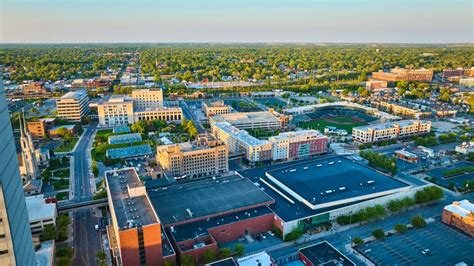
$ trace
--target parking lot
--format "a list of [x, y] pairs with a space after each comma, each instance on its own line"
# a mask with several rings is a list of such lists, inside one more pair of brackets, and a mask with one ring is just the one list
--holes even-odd
[[433, 169], [428, 172], [427, 175], [436, 179], [436, 183], [445, 187], [448, 187], [451, 183], [458, 188], [462, 187], [464, 181], [470, 180], [474, 179], [474, 173], [468, 173], [445, 178], [442, 174], [446, 171], [455, 169], [467, 166], [473, 166], [474, 164], [473, 163], [465, 162], [459, 162], [454, 164]]
[[468, 265], [474, 265], [474, 243], [473, 239], [457, 230], [444, 224], [440, 221], [436, 221], [421, 229], [413, 229], [401, 234], [396, 234], [383, 240], [378, 240], [358, 247], [357, 250], [369, 258], [377, 264], [392, 265], [453, 265], [460, 262], [464, 262]]

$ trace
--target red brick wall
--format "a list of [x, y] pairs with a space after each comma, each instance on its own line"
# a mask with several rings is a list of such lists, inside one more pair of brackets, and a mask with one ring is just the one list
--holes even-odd
[[139, 251], [138, 236], [137, 228], [127, 230], [119, 232], [120, 244], [121, 250], [121, 254], [123, 265], [139, 265], [140, 263]]
[[162, 249], [161, 227], [159, 223], [143, 227], [143, 232], [145, 251], [147, 265], [163, 265]]
[[313, 266], [315, 265], [300, 252], [298, 252], [298, 255], [300, 259], [305, 265], [309, 266]]
[[274, 222], [274, 213], [265, 215], [229, 224], [224, 225], [207, 230], [211, 233], [218, 243], [224, 243], [233, 241], [239, 238], [244, 235], [247, 231], [250, 235], [254, 235], [260, 233], [269, 231], [272, 227]]
[[462, 217], [456, 215], [451, 213], [451, 212], [444, 210], [443, 209], [442, 217], [442, 221], [447, 224], [455, 227], [461, 230], [472, 237], [474, 237], [474, 226], [470, 225], [470, 224], [465, 222]]
[[214, 242], [214, 243], [207, 245], [204, 247], [196, 249], [189, 250], [187, 251], [181, 252], [181, 254], [186, 254], [192, 256], [197, 265], [198, 264], [197, 262], [201, 261], [202, 255], [206, 250], [211, 249], [216, 250], [217, 252], [218, 248], [217, 243]]

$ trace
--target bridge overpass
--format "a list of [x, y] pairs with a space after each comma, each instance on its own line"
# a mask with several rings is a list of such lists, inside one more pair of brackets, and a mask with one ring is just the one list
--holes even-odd
[[79, 202], [72, 202], [68, 201], [64, 202], [58, 202], [57, 207], [58, 212], [59, 214], [66, 213], [78, 210], [85, 209], [96, 208], [101, 207], [108, 206], [108, 202], [107, 198], [102, 198], [104, 199], [91, 200]]

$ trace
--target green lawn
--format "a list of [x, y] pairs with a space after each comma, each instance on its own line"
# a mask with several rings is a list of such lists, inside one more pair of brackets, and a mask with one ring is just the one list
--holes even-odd
[[298, 125], [303, 128], [310, 129], [317, 129], [323, 131], [326, 126], [333, 126], [339, 128], [337, 129], [342, 129], [346, 130], [350, 135], [353, 127], [355, 127], [367, 125], [367, 123], [355, 121], [352, 118], [348, 117], [335, 117], [330, 119], [333, 121], [330, 121], [326, 119], [318, 119], [306, 122], [302, 122]]
[[68, 167], [67, 169], [55, 170], [52, 175], [56, 177], [65, 178], [69, 178], [70, 176], [70, 171]]
[[72, 150], [77, 142], [79, 138], [75, 137], [68, 141], [64, 139], [60, 146], [55, 149], [54, 152], [68, 152]]
[[69, 199], [69, 192], [61, 192], [56, 194], [56, 199], [59, 200], [65, 200]]
[[54, 188], [54, 190], [68, 189], [69, 187], [69, 180], [67, 179], [62, 179], [60, 180], [51, 180], [51, 182]]

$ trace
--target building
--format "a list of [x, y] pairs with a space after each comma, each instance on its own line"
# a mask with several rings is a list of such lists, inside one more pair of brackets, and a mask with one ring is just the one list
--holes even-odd
[[250, 135], [247, 131], [239, 129], [227, 122], [219, 122], [211, 124], [211, 130], [213, 134], [220, 140], [224, 142], [228, 149], [230, 154], [235, 154], [244, 153], [246, 160], [251, 163], [255, 163], [261, 161], [267, 161], [272, 160], [272, 144], [270, 141], [258, 139]]
[[388, 85], [387, 82], [388, 81], [380, 80], [374, 80], [372, 79], [366, 82], [366, 89], [370, 91], [377, 91], [381, 90], [386, 89]]
[[217, 115], [228, 114], [232, 109], [229, 105], [225, 105], [223, 100], [219, 100], [217, 101], [209, 102], [203, 101], [202, 104], [202, 109], [207, 118], [211, 116]]
[[19, 168], [14, 141], [14, 138], [3, 85], [2, 75], [0, 75], [0, 126], [0, 136], [2, 136], [0, 143], [0, 243], [0, 265], [36, 265], [34, 250], [33, 251], [31, 232], [29, 229], [28, 216], [20, 177]]
[[375, 124], [364, 126], [358, 127], [354, 127], [352, 131], [352, 138], [354, 142], [361, 143], [370, 143], [408, 137], [416, 136], [429, 133], [431, 129], [431, 122], [423, 120], [403, 120], [399, 121], [379, 124]]
[[[98, 111], [99, 125], [104, 126], [116, 126], [132, 124], [141, 120], [164, 120], [168, 122], [181, 122], [183, 116], [181, 108], [177, 107], [161, 107], [142, 109], [134, 109], [135, 100], [124, 95], [115, 95], [110, 97], [108, 101], [98, 104]], [[150, 100], [150, 102], [141, 99], [141, 106], [157, 104], [159, 100]], [[141, 93], [139, 97], [145, 97]]]
[[26, 121], [23, 112], [20, 112], [20, 118], [19, 116], [20, 126], [20, 142], [21, 150], [20, 155], [21, 163], [20, 168], [20, 173], [22, 177], [22, 181], [26, 182], [36, 178], [39, 173], [38, 164], [36, 159], [35, 150], [32, 138], [28, 131], [26, 125]]
[[55, 252], [56, 254], [55, 245], [55, 241], [53, 240], [49, 240], [51, 241], [47, 241], [41, 242], [41, 246], [39, 249], [35, 250], [36, 264], [36, 265], [47, 266], [53, 266], [55, 261]]
[[396, 67], [398, 68], [391, 69], [390, 72], [384, 72], [381, 70], [377, 72], [372, 72], [372, 79], [392, 82], [401, 81], [431, 81], [433, 77], [433, 71], [428, 69], [420, 68], [422, 69], [407, 69]]
[[63, 131], [70, 133], [71, 135], [75, 135], [78, 129], [78, 128], [77, 124], [72, 124], [68, 125], [61, 125], [55, 126], [48, 130], [48, 135], [51, 137], [63, 137]]
[[262, 252], [257, 253], [244, 257], [238, 259], [237, 262], [239, 266], [249, 266], [262, 265], [275, 266], [277, 265], [267, 252], [264, 251]]
[[98, 104], [97, 111], [98, 109], [99, 125], [106, 126], [115, 126], [133, 124], [134, 122], [134, 116], [133, 101], [125, 95], [113, 95], [105, 102]]
[[350, 266], [357, 265], [339, 251], [327, 241], [324, 241], [319, 243], [304, 247], [298, 250], [298, 255], [299, 259], [303, 262], [303, 264], [308, 266], [327, 265]]
[[463, 144], [458, 145], [455, 147], [455, 151], [462, 154], [466, 154], [465, 155], [469, 153], [474, 152], [474, 141], [470, 141], [469, 143], [465, 142], [461, 143]]
[[89, 113], [89, 98], [85, 89], [69, 92], [64, 95], [56, 100], [57, 110], [57, 116], [62, 119], [76, 122], [80, 122], [83, 117]]
[[149, 89], [137, 89], [132, 91], [132, 93], [131, 97], [134, 103], [134, 108], [140, 110], [144, 109], [159, 108], [163, 107], [163, 92], [161, 88], [151, 88]]
[[460, 78], [459, 84], [460, 86], [469, 87], [474, 87], [474, 78], [462, 78], [461, 80]]
[[47, 130], [47, 129], [53, 126], [55, 122], [55, 118], [41, 118], [43, 119], [33, 120], [27, 121], [27, 127], [29, 132], [33, 138], [42, 138], [48, 135]]
[[45, 88], [44, 83], [45, 82], [31, 82], [31, 83], [20, 85], [21, 88], [24, 94], [44, 94], [48, 93], [48, 90]]
[[393, 103], [385, 101], [374, 101], [370, 104], [378, 108], [386, 111], [393, 114], [405, 117], [409, 117], [417, 119], [419, 119], [423, 117], [428, 117], [432, 115], [432, 111], [428, 109], [428, 111], [426, 108], [423, 110], [420, 105], [416, 107], [406, 106], [399, 103]]
[[460, 77], [473, 77], [474, 75], [474, 67], [472, 68], [465, 68], [447, 69], [443, 69], [442, 76], [443, 78]]
[[284, 115], [280, 114], [272, 109], [269, 109], [269, 111], [251, 112], [230, 113], [226, 114], [211, 116], [210, 119], [211, 124], [219, 122], [228, 122], [233, 126], [239, 129], [255, 129], [278, 130], [286, 127], [289, 121], [289, 116]]
[[417, 163], [419, 158], [418, 157], [416, 154], [414, 154], [402, 149], [403, 150], [399, 150], [395, 151], [395, 156], [405, 161], [412, 163]]
[[443, 222], [449, 225], [451, 225], [459, 229], [468, 235], [474, 238], [474, 204], [467, 200], [463, 200], [459, 201], [456, 201], [451, 204], [446, 206], [443, 208], [442, 219]]
[[25, 197], [31, 231], [34, 236], [42, 234], [42, 233], [46, 225], [51, 225], [55, 226], [56, 224], [57, 211], [56, 208], [56, 203], [47, 203], [45, 200], [44, 195], [37, 195], [35, 196]]
[[328, 144], [328, 138], [316, 130], [303, 130], [301, 131], [289, 132], [281, 133], [277, 136], [270, 137], [268, 140], [272, 143], [273, 149], [272, 147], [273, 152], [272, 156], [274, 160], [291, 160], [308, 157], [317, 154], [326, 153]]
[[165, 260], [175, 261], [175, 256], [174, 251], [166, 238], [159, 219], [154, 209], [146, 192], [145, 187], [137, 174], [134, 168], [126, 168], [119, 170], [106, 172], [105, 176], [109, 206], [110, 210], [112, 223], [106, 227], [110, 245], [110, 251], [115, 265], [163, 265]]
[[206, 134], [199, 134], [194, 143], [184, 143], [158, 146], [156, 158], [161, 167], [171, 176], [178, 178], [186, 177], [191, 178], [222, 174], [228, 172], [228, 150], [226, 145], [222, 142], [216, 139], [212, 135]]

